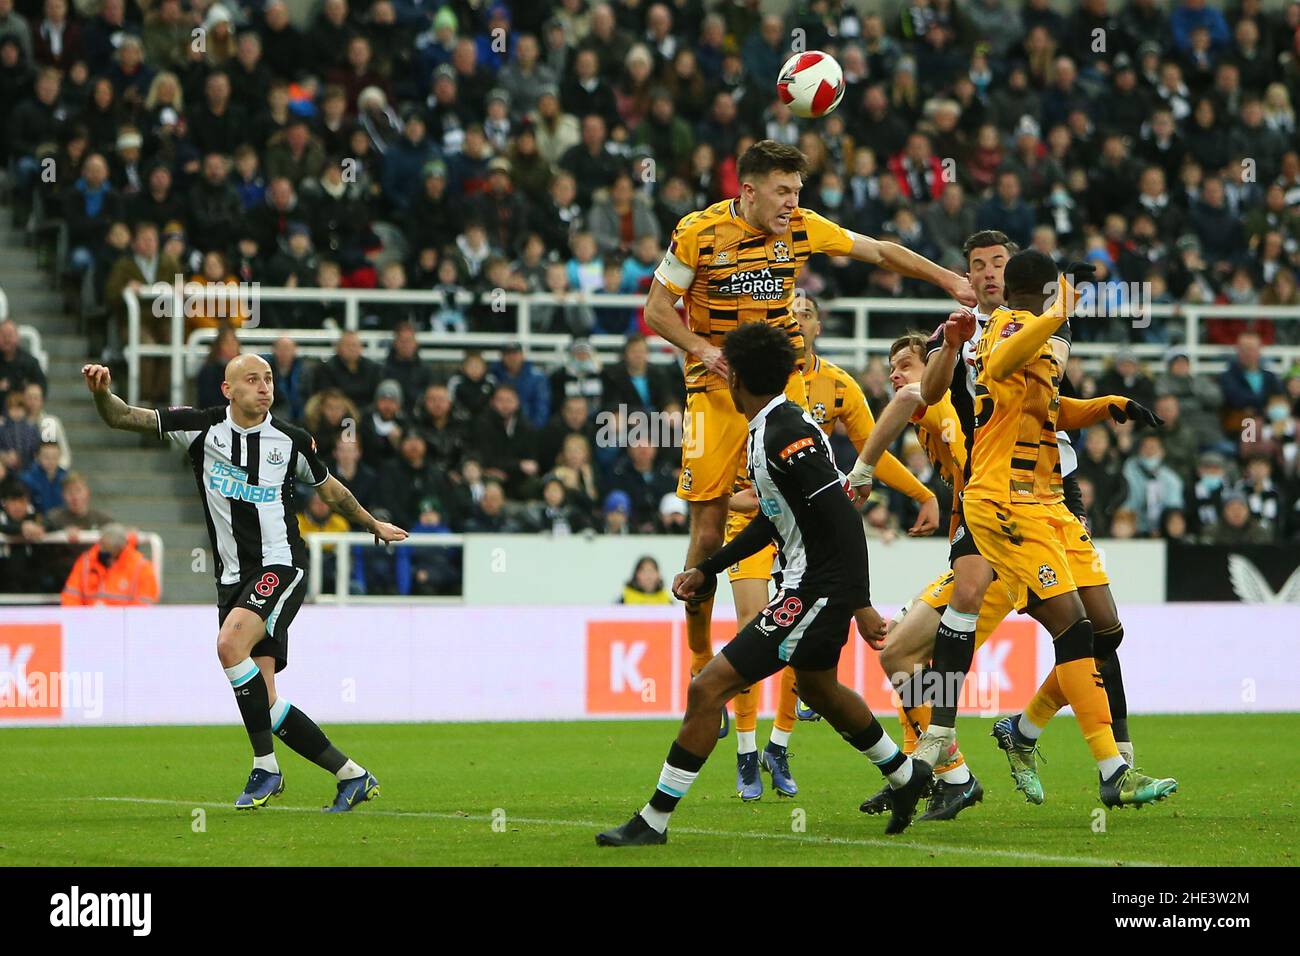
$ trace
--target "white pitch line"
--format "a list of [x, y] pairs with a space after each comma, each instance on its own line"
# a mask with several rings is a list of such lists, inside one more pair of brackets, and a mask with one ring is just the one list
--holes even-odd
[[[792, 842], [805, 845], [840, 845], [890, 849], [906, 849], [933, 854], [946, 854], [1095, 867], [1123, 866], [1138, 867], [1164, 867], [1169, 864], [1138, 860], [1104, 859], [997, 849], [987, 849], [929, 844], [887, 839], [800, 836], [796, 834], [726, 831], [687, 827], [672, 827], [672, 834], [767, 841]], [[367, 808], [362, 811], [365, 816], [376, 816], [492, 823], [492, 816], [424, 811], [389, 811]], [[166, 799], [107, 796], [80, 798], [87, 801], [179, 806], [195, 808], [234, 809], [230, 803], [198, 802]], [[512, 824], [579, 828], [598, 831], [609, 825], [590, 821], [507, 817], [506, 822]], [[321, 810], [301, 807], [265, 806], [257, 811], [321, 814]]]

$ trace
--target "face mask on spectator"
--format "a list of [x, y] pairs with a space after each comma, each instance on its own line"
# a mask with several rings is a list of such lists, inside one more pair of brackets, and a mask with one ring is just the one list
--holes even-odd
[[1222, 487], [1224, 478], [1220, 475], [1203, 475], [1200, 480], [1201, 485], [1208, 491], [1212, 492]]
[[1158, 469], [1163, 461], [1162, 456], [1142, 456], [1140, 459], [1141, 464], [1149, 471], [1154, 471]]
[[1289, 409], [1284, 405], [1276, 404], [1268, 407], [1267, 412], [1267, 416], [1270, 421], [1276, 423], [1285, 420], [1289, 415]]

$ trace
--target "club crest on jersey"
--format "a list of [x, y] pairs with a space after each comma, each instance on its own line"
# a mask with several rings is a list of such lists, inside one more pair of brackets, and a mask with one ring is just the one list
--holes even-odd
[[950, 544], [955, 544], [961, 540], [965, 536], [966, 530], [964, 525], [958, 525], [958, 526], [951, 540]]
[[730, 262], [730, 253], [726, 250], [722, 250], [715, 255], [713, 260], [714, 264], [722, 265]]
[[1038, 570], [1038, 577], [1041, 587], [1048, 588], [1055, 586], [1057, 583], [1057, 576], [1054, 570], [1048, 564], [1043, 564]]
[[818, 402], [812, 407], [811, 414], [815, 422], [819, 424], [824, 424], [826, 420], [826, 407], [824, 403]]
[[693, 478], [691, 467], [687, 466], [683, 468], [681, 475], [681, 486], [683, 491], [690, 492], [692, 488]]
[[1023, 327], [1023, 323], [1017, 322], [1009, 322], [1001, 329], [1000, 336], [1002, 338], [1007, 338], [1019, 330]]
[[275, 465], [281, 465], [284, 461], [284, 457], [281, 451], [277, 448], [271, 451], [267, 458], [268, 464]]
[[773, 244], [773, 256], [776, 261], [781, 262], [785, 262], [790, 260], [790, 253], [788, 244], [783, 240], [779, 240]]

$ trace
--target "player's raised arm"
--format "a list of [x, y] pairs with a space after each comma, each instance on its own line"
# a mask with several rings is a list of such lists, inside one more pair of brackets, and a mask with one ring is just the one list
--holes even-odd
[[335, 477], [331, 475], [317, 489], [318, 495], [335, 511], [350, 521], [365, 528], [375, 536], [376, 543], [404, 541], [409, 535], [407, 531], [395, 525], [375, 519], [357, 500], [353, 493]]
[[976, 328], [976, 317], [968, 308], [952, 312], [942, 327], [942, 343], [940, 348], [927, 359], [920, 383], [920, 390], [923, 401], [928, 405], [937, 404], [947, 392], [952, 382], [954, 366], [960, 360], [962, 344], [974, 335]]
[[882, 455], [902, 433], [918, 409], [925, 407], [919, 384], [909, 384], [897, 390], [862, 446], [856, 463], [848, 475], [851, 496], [857, 501], [865, 500], [871, 493], [874, 471]]
[[926, 281], [942, 289], [964, 306], [972, 307], [977, 303], [974, 292], [966, 278], [945, 268], [897, 243], [879, 240], [855, 233], [852, 247], [848, 253], [852, 258], [885, 268], [902, 276]]
[[[1058, 277], [1055, 299], [1039, 314], [1024, 322], [1020, 328], [995, 343], [989, 353], [985, 366], [990, 376], [997, 381], [1005, 380], [1025, 366], [1068, 318], [1076, 303], [1078, 294], [1064, 273]], [[1087, 263], [1076, 263], [1068, 267], [1068, 273], [1081, 275], [1086, 278], [1096, 271]], [[1009, 305], [1013, 297], [1013, 278], [1007, 276], [1007, 286]], [[1033, 276], [1026, 276], [1025, 281], [1033, 283]]]
[[95, 403], [98, 414], [109, 427], [120, 430], [158, 434], [158, 413], [154, 410], [129, 405], [111, 392], [111, 372], [106, 366], [95, 364], [86, 364], [82, 370], [86, 383]]

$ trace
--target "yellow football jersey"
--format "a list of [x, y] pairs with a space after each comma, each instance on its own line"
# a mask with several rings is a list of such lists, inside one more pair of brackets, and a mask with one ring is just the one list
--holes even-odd
[[941, 400], [920, 410], [912, 419], [921, 445], [930, 461], [957, 495], [963, 490], [965, 469], [967, 457], [964, 432], [949, 395], [946, 391]]
[[[875, 426], [875, 421], [860, 385], [848, 372], [814, 353], [811, 361], [803, 371], [803, 378], [807, 389], [809, 414], [829, 437], [837, 421], [843, 422], [848, 437], [855, 450], [860, 451]], [[876, 473], [880, 480], [918, 502], [932, 497], [932, 493], [890, 453], [885, 452], [879, 461]], [[745, 458], [742, 454], [732, 494], [736, 494], [750, 486]], [[962, 441], [959, 428], [958, 442]]]
[[1032, 313], [1000, 307], [994, 311], [976, 347], [975, 433], [971, 457], [971, 475], [964, 489], [965, 499], [1015, 503], [1053, 503], [1063, 501], [1062, 474], [1056, 436], [1059, 407], [1060, 370], [1049, 341], [1044, 343], [1033, 358], [1002, 381], [993, 380], [986, 367], [990, 354], [1036, 316]]
[[[812, 211], [795, 208], [787, 231], [777, 234], [764, 233], [740, 218], [738, 200], [726, 200], [682, 218], [674, 231], [668, 250], [654, 277], [673, 293], [684, 297], [690, 329], [720, 348], [726, 333], [744, 323], [764, 321], [787, 332], [798, 356], [803, 354], [803, 341], [798, 322], [790, 312], [797, 276], [811, 254], [847, 255], [855, 240], [852, 233]], [[727, 388], [725, 380], [708, 370], [696, 355], [687, 354], [685, 368], [687, 393]]]

